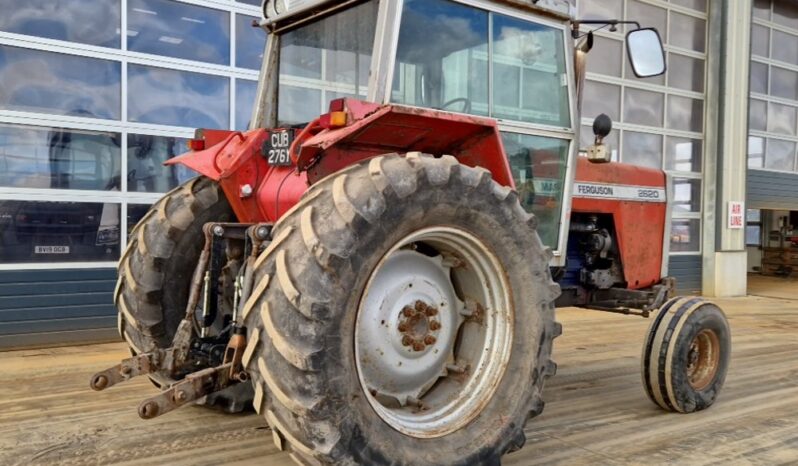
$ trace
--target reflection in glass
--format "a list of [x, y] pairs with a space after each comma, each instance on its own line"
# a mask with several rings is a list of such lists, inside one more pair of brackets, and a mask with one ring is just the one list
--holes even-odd
[[28, 188], [77, 189], [88, 190], [120, 190], [120, 134], [114, 133], [19, 126], [1, 125], [0, 130], [0, 186]]
[[782, 68], [775, 66], [771, 66], [770, 96], [779, 97], [794, 100], [798, 100], [798, 73]]
[[701, 19], [671, 11], [670, 18], [669, 44], [675, 46], [704, 53], [706, 45], [706, 21]]
[[666, 138], [665, 169], [674, 171], [691, 172], [700, 173], [702, 168], [702, 141], [698, 139], [691, 139], [668, 136]]
[[622, 155], [624, 164], [625, 163], [659, 169], [662, 167], [662, 135], [627, 131], [623, 131], [623, 143], [624, 151]]
[[279, 89], [279, 102], [280, 110], [278, 122], [278, 126], [285, 126], [305, 124], [319, 117], [323, 111], [321, 107], [321, 91], [316, 89], [301, 88], [281, 85]]
[[36, 112], [96, 118], [120, 119], [121, 72], [121, 64], [117, 62], [0, 45], [0, 105], [0, 109]]
[[765, 139], [761, 137], [749, 136], [748, 141], [748, 168], [762, 168], [764, 163], [765, 145]]
[[627, 88], [624, 93], [624, 121], [631, 123], [650, 126], [661, 127], [663, 119], [664, 98], [664, 94], [656, 92]]
[[684, 212], [700, 212], [701, 206], [701, 179], [673, 178], [673, 191], [674, 195], [673, 206], [673, 211]]
[[767, 103], [764, 101], [749, 99], [749, 129], [761, 131], [765, 131], [767, 118]]
[[147, 204], [127, 204], [127, 230], [128, 238], [130, 238], [131, 233], [140, 220], [143, 218], [150, 209], [151, 205]]
[[600, 114], [605, 113], [614, 121], [619, 121], [620, 117], [620, 103], [621, 89], [620, 85], [602, 83], [590, 80], [585, 80], [584, 95], [582, 105], [582, 117], [594, 118]]
[[768, 79], [768, 65], [763, 63], [753, 62], [750, 63], [750, 92], [755, 93], [767, 94]]
[[128, 171], [127, 175], [129, 192], [155, 192], [164, 193], [193, 177], [197, 176], [197, 173], [181, 165], [166, 166], [162, 164], [169, 159], [187, 152], [187, 139], [180, 138], [133, 134], [129, 134], [127, 148]]
[[560, 139], [502, 132], [501, 134], [504, 148], [508, 158], [521, 204], [527, 211], [535, 214], [538, 218], [538, 233], [544, 244], [556, 249], [558, 242], [559, 229], [562, 206], [564, 183], [569, 146], [569, 141]]
[[257, 89], [257, 82], [237, 78], [236, 83], [235, 111], [236, 115], [236, 129], [242, 131], [248, 129], [252, 111], [255, 101]]
[[258, 27], [253, 27], [252, 22], [259, 19], [255, 17], [240, 14], [236, 14], [236, 61], [235, 66], [244, 68], [255, 69], [260, 69], [262, 62], [265, 46], [266, 38], [266, 34], [264, 30]]
[[127, 28], [128, 50], [225, 65], [230, 63], [229, 47], [230, 39], [230, 28], [229, 13], [214, 9], [167, 0], [128, 0], [128, 23]]
[[229, 78], [208, 75], [198, 73], [164, 69], [134, 64], [128, 64], [128, 121], [179, 126], [194, 128], [228, 129], [229, 125]]
[[703, 100], [695, 99], [672, 95], [668, 95], [668, 107], [667, 128], [696, 132], [703, 132], [703, 120], [704, 116], [703, 109]]
[[619, 18], [623, 18], [623, 0], [581, 0], [577, 2], [578, 12], [577, 17], [581, 19], [596, 19]]
[[587, 64], [587, 72], [595, 73], [617, 77], [621, 77], [622, 70], [623, 50], [623, 42], [619, 40], [615, 40], [599, 36], [594, 36], [594, 46], [588, 55]]
[[795, 65], [798, 64], [798, 36], [791, 34], [775, 30], [773, 30], [773, 42], [774, 46], [771, 57], [772, 59]]
[[337, 95], [344, 94], [365, 97], [367, 90], [378, 3], [371, 1], [291, 31], [281, 36], [280, 47], [280, 86], [278, 104], [278, 121], [282, 124], [306, 123], [319, 116], [323, 107]]
[[[493, 83], [494, 105], [490, 116], [499, 118], [564, 127], [570, 126], [569, 104], [563, 36], [562, 30], [497, 14], [491, 14], [493, 35], [492, 42]], [[520, 70], [521, 81], [513, 88], [513, 82], [505, 82], [504, 76], [518, 75]]]
[[704, 61], [699, 59], [673, 53], [668, 53], [668, 85], [672, 87], [676, 87], [681, 89], [703, 93], [704, 89]]
[[445, 0], [405, 0], [400, 28], [392, 98], [394, 102], [423, 107], [484, 115], [488, 114], [487, 104], [488, 84], [488, 12]]
[[673, 219], [671, 225], [671, 233], [670, 252], [700, 252], [700, 219]]
[[770, 38], [770, 29], [764, 26], [752, 24], [751, 35], [751, 54], [764, 58], [769, 58]]
[[771, 102], [768, 103], [767, 130], [769, 132], [791, 135], [795, 135], [796, 129], [796, 108], [794, 107], [778, 104]]
[[794, 142], [769, 138], [767, 142], [767, 148], [765, 160], [765, 168], [784, 171], [793, 171], [795, 166], [796, 146]]
[[120, 0], [93, 1], [88, 8], [86, 0], [0, 0], [0, 30], [8, 32], [81, 43], [98, 46], [120, 48]]
[[773, 22], [792, 29], [798, 29], [798, 6], [794, 2], [782, 0], [773, 1]]
[[6, 263], [109, 261], [117, 261], [119, 254], [120, 226], [120, 205], [114, 204], [62, 202], [0, 201], [0, 261]]

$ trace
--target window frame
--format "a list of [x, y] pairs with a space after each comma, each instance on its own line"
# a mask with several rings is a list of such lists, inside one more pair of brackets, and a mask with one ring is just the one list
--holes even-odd
[[[565, 69], [567, 79], [570, 128], [502, 119], [497, 119], [499, 131], [567, 140], [569, 144], [558, 238], [557, 245], [550, 245], [553, 251], [551, 266], [564, 266], [566, 261], [567, 234], [570, 224], [570, 216], [580, 123], [576, 106], [574, 61], [566, 58], [574, 56], [574, 42], [571, 36], [568, 22], [529, 13], [506, 6], [481, 0], [447, 0], [449, 1], [493, 13], [562, 30], [563, 50], [566, 56]], [[387, 43], [375, 43], [372, 66], [372, 79], [370, 88], [369, 99], [384, 104], [391, 104], [391, 92], [399, 35], [403, 2], [381, 0], [381, 7], [378, 16], [378, 27], [384, 24], [387, 29], [384, 36]], [[493, 88], [492, 83], [493, 69], [491, 57], [492, 50], [489, 45], [488, 58], [488, 108], [493, 104]], [[489, 19], [489, 39], [493, 36], [493, 21]], [[375, 41], [381, 37], [377, 33]]]

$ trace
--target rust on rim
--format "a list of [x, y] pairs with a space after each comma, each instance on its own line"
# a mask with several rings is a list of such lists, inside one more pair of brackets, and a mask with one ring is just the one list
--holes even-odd
[[719, 367], [720, 357], [720, 342], [716, 333], [710, 329], [705, 329], [698, 333], [691, 343], [688, 353], [687, 377], [688, 381], [692, 388], [698, 391], [706, 389], [712, 382], [715, 378]]

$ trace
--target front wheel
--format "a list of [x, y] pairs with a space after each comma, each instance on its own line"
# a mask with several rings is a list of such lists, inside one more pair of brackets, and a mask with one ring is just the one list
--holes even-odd
[[541, 412], [543, 381], [557, 368], [550, 359], [553, 338], [561, 333], [551, 304], [560, 289], [550, 279], [547, 254], [535, 231], [535, 219], [522, 209], [514, 192], [493, 182], [488, 171], [461, 166], [454, 158], [412, 154], [379, 157], [352, 167], [313, 186], [296, 207], [275, 225], [273, 241], [257, 261], [255, 291], [244, 309], [250, 344], [244, 360], [256, 386], [255, 406], [268, 420], [279, 448], [288, 450], [298, 462], [309, 464], [495, 464], [503, 454], [520, 448], [525, 440], [523, 428], [527, 420]]
[[689, 413], [706, 409], [714, 403], [724, 383], [730, 357], [731, 345], [729, 325], [725, 315], [719, 307], [698, 297], [676, 297], [664, 304], [651, 323], [644, 346], [641, 364], [643, 383], [649, 397], [653, 402], [666, 411]]

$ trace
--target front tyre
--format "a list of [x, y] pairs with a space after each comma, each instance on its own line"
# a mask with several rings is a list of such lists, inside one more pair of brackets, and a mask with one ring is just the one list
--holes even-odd
[[643, 355], [641, 364], [643, 383], [649, 398], [662, 409], [673, 412], [689, 413], [706, 409], [714, 403], [724, 383], [729, 363], [731, 348], [730, 331], [727, 319], [721, 309], [714, 304], [697, 297], [676, 297], [664, 304], [651, 323], [643, 349]]
[[297, 206], [275, 225], [272, 242], [256, 262], [256, 287], [244, 309], [249, 342], [244, 361], [255, 385], [255, 408], [268, 419], [278, 448], [288, 450], [299, 463], [352, 464], [497, 464], [501, 455], [520, 448], [525, 440], [523, 428], [527, 420], [541, 412], [543, 381], [557, 369], [550, 359], [553, 338], [560, 334], [552, 303], [560, 288], [549, 278], [548, 254], [535, 232], [535, 218], [521, 209], [515, 192], [494, 182], [487, 170], [465, 167], [449, 156], [439, 158], [413, 153], [406, 156], [381, 156], [351, 167], [314, 185]]

